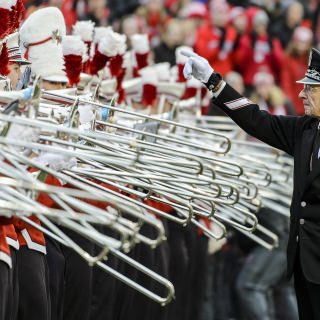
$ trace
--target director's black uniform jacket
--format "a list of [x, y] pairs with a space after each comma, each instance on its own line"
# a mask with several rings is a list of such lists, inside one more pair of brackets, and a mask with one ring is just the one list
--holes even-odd
[[320, 159], [310, 173], [310, 158], [312, 153], [313, 143], [316, 134], [319, 121], [309, 116], [295, 117], [297, 116], [275, 116], [259, 109], [259, 107], [248, 99], [242, 96], [227, 84], [218, 97], [213, 100], [215, 105], [219, 107], [230, 117], [244, 130], [249, 134], [274, 147], [284, 151], [294, 157], [294, 188], [292, 201], [290, 210], [291, 214], [290, 221], [290, 232], [287, 253], [287, 272], [289, 277], [292, 276], [296, 253], [299, 245], [300, 257], [303, 271], [305, 276], [309, 281], [320, 284]]

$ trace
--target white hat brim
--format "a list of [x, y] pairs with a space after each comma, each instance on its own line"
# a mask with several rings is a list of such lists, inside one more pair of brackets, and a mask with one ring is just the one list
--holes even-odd
[[22, 65], [30, 65], [31, 63], [31, 62], [27, 60], [22, 58], [23, 59], [9, 59], [9, 62], [14, 63], [16, 63]]
[[60, 75], [52, 75], [48, 76], [43, 76], [43, 80], [49, 81], [52, 82], [63, 82], [68, 83], [68, 78], [66, 76]]
[[305, 77], [302, 79], [295, 82], [298, 83], [304, 84], [315, 85], [320, 85], [320, 81], [317, 81], [313, 79], [307, 78], [309, 77]]

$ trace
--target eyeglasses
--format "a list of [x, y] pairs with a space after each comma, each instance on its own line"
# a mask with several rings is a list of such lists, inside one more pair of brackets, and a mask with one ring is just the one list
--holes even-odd
[[312, 94], [318, 91], [319, 88], [320, 90], [320, 85], [316, 85], [304, 84], [304, 91], [308, 94]]

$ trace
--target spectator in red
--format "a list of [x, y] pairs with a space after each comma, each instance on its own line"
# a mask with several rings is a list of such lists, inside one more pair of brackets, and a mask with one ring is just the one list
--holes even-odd
[[279, 78], [279, 71], [282, 67], [283, 51], [279, 40], [271, 37], [268, 33], [268, 25], [269, 19], [265, 11], [260, 10], [255, 15], [253, 19], [253, 29], [251, 33], [245, 35], [240, 39], [239, 46], [236, 51], [236, 55], [235, 60], [238, 71], [243, 75], [245, 84], [248, 89], [252, 88], [253, 84], [253, 78], [255, 74], [261, 71], [272, 73], [277, 82]]
[[290, 41], [287, 49], [285, 53], [285, 59], [286, 63], [282, 65], [281, 72], [281, 85], [286, 95], [292, 102], [295, 108], [297, 115], [304, 115], [304, 109], [302, 101], [298, 97], [296, 93], [301, 91], [303, 89], [303, 85], [295, 82], [295, 79], [299, 79], [303, 77], [308, 64], [308, 56], [312, 46], [313, 34], [311, 30], [305, 27], [299, 27], [294, 31], [292, 40]]
[[229, 22], [234, 28], [236, 32], [236, 38], [234, 43], [233, 50], [234, 51], [238, 48], [240, 41], [244, 34], [248, 33], [249, 31], [249, 25], [248, 16], [246, 11], [247, 10], [242, 7], [238, 6], [232, 8], [229, 15]]
[[184, 20], [184, 29], [186, 37], [184, 44], [191, 47], [194, 47], [197, 37], [197, 30], [201, 27], [207, 23], [208, 17], [208, 10], [207, 6], [203, 3], [196, 1], [190, 3], [183, 7], [183, 8], [179, 13], [179, 17]]
[[195, 52], [206, 58], [215, 69], [218, 72], [223, 76], [233, 69], [233, 49], [236, 38], [236, 32], [233, 27], [228, 24], [229, 20], [229, 6], [225, 1], [217, 0], [210, 1], [210, 21], [202, 27], [198, 29], [195, 45]]

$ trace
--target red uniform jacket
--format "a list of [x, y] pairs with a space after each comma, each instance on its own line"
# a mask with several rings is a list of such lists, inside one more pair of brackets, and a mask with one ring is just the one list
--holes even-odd
[[[14, 218], [14, 225], [18, 235], [19, 245], [23, 246], [27, 245], [29, 249], [30, 249], [46, 254], [46, 245], [45, 238], [43, 232], [32, 226], [24, 222], [18, 218]], [[40, 193], [37, 200], [40, 203], [48, 207], [52, 207], [54, 205], [54, 201], [45, 193]], [[47, 175], [46, 180], [45, 178], [45, 183], [57, 186], [61, 186], [60, 181], [54, 177]], [[34, 215], [28, 216], [28, 218], [41, 226], [40, 220]]]
[[6, 234], [3, 225], [0, 225], [0, 261], [2, 261], [7, 264], [10, 268], [12, 267], [12, 263], [10, 253], [10, 249], [7, 243], [6, 238]]
[[219, 73], [223, 76], [233, 69], [233, 49], [236, 38], [236, 32], [230, 25], [223, 30], [219, 28], [215, 28], [208, 24], [198, 29], [197, 36], [195, 44], [195, 52], [207, 59], [211, 66]]

